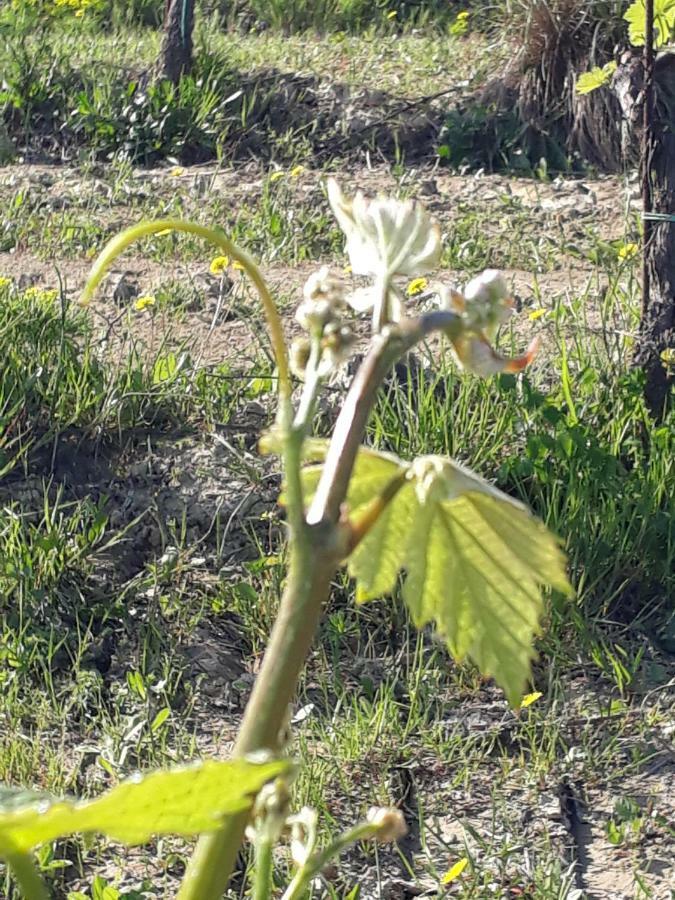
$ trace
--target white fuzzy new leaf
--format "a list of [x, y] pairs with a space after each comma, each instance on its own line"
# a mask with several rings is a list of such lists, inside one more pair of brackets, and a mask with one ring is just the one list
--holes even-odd
[[[362, 448], [358, 454], [346, 501], [352, 521], [404, 471], [407, 480], [348, 559], [348, 570], [357, 582], [357, 599], [360, 603], [394, 591], [400, 571], [405, 573], [403, 597], [418, 628], [433, 621], [455, 658], [471, 658], [483, 673], [495, 678], [514, 707], [520, 702], [534, 654], [533, 643], [543, 611], [542, 586], [549, 586], [568, 594], [571, 589], [565, 573], [565, 558], [557, 538], [522, 505], [454, 461], [439, 457], [423, 457], [408, 465], [392, 455]], [[314, 465], [306, 467], [303, 478], [308, 503], [317, 485], [322, 466]], [[312, 456], [317, 459], [318, 442], [312, 442]]]
[[426, 274], [438, 266], [441, 250], [440, 229], [420, 204], [412, 201], [401, 201], [391, 198], [366, 199], [359, 191], [351, 201], [345, 196], [334, 179], [329, 179], [327, 186], [329, 203], [346, 238], [346, 250], [354, 274], [389, 278], [395, 275], [417, 276]]

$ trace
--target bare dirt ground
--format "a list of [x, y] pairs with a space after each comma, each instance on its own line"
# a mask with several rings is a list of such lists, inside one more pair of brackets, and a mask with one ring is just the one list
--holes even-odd
[[[637, 207], [637, 189], [619, 177], [605, 177], [599, 180], [574, 179], [545, 182], [494, 175], [453, 176], [437, 169], [413, 169], [402, 183], [387, 168], [360, 169], [340, 178], [347, 192], [357, 187], [370, 195], [395, 191], [399, 184], [419, 198], [437, 218], [446, 234], [452, 232], [458, 209], [475, 208], [485, 237], [499, 248], [488, 265], [504, 269], [525, 304], [532, 304], [534, 291], [543, 297], [584, 292], [594, 272], [593, 262], [583, 253], [592, 231], [594, 240], [609, 242], [625, 235], [626, 221]], [[207, 302], [175, 324], [175, 337], [211, 335], [217, 285], [207, 276], [208, 248], [202, 260], [154, 262], [131, 249], [114, 267], [92, 310], [110, 322], [112, 293], [117, 289], [123, 296], [116, 309], [136, 296], [151, 292], [169, 276], [194, 286]], [[0, 168], [0, 198], [24, 191], [40, 211], [74, 207], [85, 197], [100, 195], [105, 199], [91, 211], [91, 219], [114, 230], [145, 218], [142, 205], [107, 200], [110, 188], [72, 170], [64, 172], [53, 166], [28, 165]], [[185, 197], [186, 213], [199, 210], [199, 198], [206, 192], [213, 197], [226, 197], [230, 210], [259, 204], [265, 173], [253, 166], [234, 172], [203, 166], [184, 170], [180, 178], [172, 177], [171, 169], [135, 170], [129, 180], [131, 199]], [[0, 252], [0, 272], [18, 280], [20, 284], [54, 285], [58, 273], [68, 297], [76, 298], [85, 283], [91, 263], [81, 255], [64, 260], [44, 249], [34, 252], [32, 240], [19, 238], [11, 251]], [[227, 302], [216, 326], [217, 339], [208, 343], [209, 361], [219, 361], [249, 345], [252, 337], [241, 318]], [[273, 288], [298, 298], [305, 279], [320, 260], [292, 265], [265, 263], [262, 270]], [[535, 254], [518, 260], [531, 266], [502, 265], [516, 250], [546, 233], [563, 244], [557, 258], [543, 263]], [[321, 173], [306, 172], [294, 187], [299, 202], [320, 196]], [[517, 231], [504, 205], [513, 202], [518, 212]], [[441, 277], [457, 281], [462, 276], [447, 267]], [[146, 320], [139, 316], [133, 327], [143, 331]], [[238, 294], [244, 304], [256, 302], [247, 293]], [[238, 284], [241, 275], [235, 272], [232, 279]], [[103, 244], [91, 243], [92, 252]]]

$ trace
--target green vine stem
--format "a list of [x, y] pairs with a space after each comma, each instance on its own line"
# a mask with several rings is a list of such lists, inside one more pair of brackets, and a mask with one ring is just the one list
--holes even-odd
[[[376, 338], [351, 387], [337, 422], [319, 487], [321, 495], [306, 518], [302, 503], [301, 470], [302, 432], [289, 431], [284, 442], [284, 462], [288, 518], [291, 529], [289, 576], [262, 665], [246, 710], [234, 753], [240, 755], [266, 749], [278, 751], [278, 738], [312, 643], [334, 575], [340, 562], [348, 553], [349, 530], [340, 520], [340, 510], [345, 497], [355, 459], [379, 386], [393, 363], [432, 331], [458, 328], [458, 318], [453, 313], [437, 312], [388, 328]], [[220, 900], [229, 880], [244, 834], [248, 814], [244, 812], [227, 818], [220, 830], [202, 836], [189, 863], [177, 900]]]
[[[304, 666], [341, 553], [336, 544], [328, 540], [322, 529], [307, 529], [305, 534], [292, 542], [288, 580], [261, 669], [246, 710], [234, 753], [240, 755], [262, 749], [278, 750], [279, 736], [301, 672]], [[221, 830], [201, 836], [190, 862], [177, 900], [219, 900], [229, 880], [245, 830], [248, 812], [228, 817]]]
[[281, 900], [303, 900], [311, 882], [326, 866], [333, 859], [339, 855], [348, 847], [359, 841], [366, 840], [377, 834], [377, 828], [370, 823], [364, 822], [357, 825], [340, 835], [324, 849], [312, 855], [297, 873], [284, 893]]
[[254, 880], [253, 887], [253, 900], [269, 900], [271, 895], [273, 868], [273, 845], [271, 840], [266, 836], [259, 836], [256, 843]]
[[6, 862], [25, 899], [26, 900], [49, 900], [49, 893], [44, 881], [31, 856], [27, 853], [21, 853], [6, 857]]
[[279, 377], [279, 389], [282, 416], [289, 416], [288, 406], [292, 390], [286, 345], [281, 320], [275, 303], [257, 264], [245, 251], [237, 246], [221, 231], [182, 220], [166, 219], [139, 223], [116, 235], [104, 248], [95, 261], [81, 298], [83, 303], [87, 304], [111, 263], [134, 242], [143, 237], [170, 231], [176, 231], [194, 234], [206, 240], [240, 263], [256, 288], [262, 302]]

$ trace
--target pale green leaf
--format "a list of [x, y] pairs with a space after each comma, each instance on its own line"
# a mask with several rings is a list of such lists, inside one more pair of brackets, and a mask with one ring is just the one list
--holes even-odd
[[214, 830], [225, 816], [249, 808], [256, 794], [268, 780], [291, 771], [291, 763], [283, 760], [259, 763], [247, 760], [219, 761], [208, 760], [197, 764], [131, 777], [95, 800], [84, 802], [52, 799], [44, 795], [18, 793], [5, 789], [0, 794], [0, 858], [26, 852], [43, 843], [74, 833], [101, 833], [114, 840], [126, 844], [143, 844], [154, 835], [171, 834], [190, 836]]
[[[398, 494], [394, 504], [389, 505], [368, 535], [368, 542], [362, 542], [349, 559], [349, 572], [355, 576], [358, 571], [357, 597], [360, 602], [392, 592], [402, 563], [401, 552], [404, 548], [408, 517], [406, 513], [412, 499], [412, 489], [407, 484]], [[389, 483], [406, 468], [396, 456], [361, 448], [356, 459], [348, 495], [349, 510], [353, 513], [363, 509], [371, 499], [381, 494]], [[315, 490], [322, 471], [322, 465], [314, 465], [303, 469], [303, 481], [307, 502]], [[324, 455], [328, 444], [313, 441], [311, 447], [312, 457], [317, 459], [323, 448]], [[397, 513], [392, 517], [393, 509]]]
[[582, 95], [587, 94], [609, 83], [613, 74], [616, 70], [617, 66], [616, 62], [612, 61], [601, 67], [595, 67], [590, 71], [579, 75], [576, 85], [576, 93]]
[[[565, 573], [565, 558], [556, 539], [525, 507], [457, 463], [438, 457], [422, 457], [408, 465], [391, 455], [363, 449], [358, 454], [347, 496], [348, 512], [354, 520], [395, 479], [406, 473], [406, 481], [348, 560], [348, 570], [357, 581], [357, 599], [365, 600], [393, 592], [399, 571], [405, 573], [403, 597], [418, 628], [432, 621], [456, 658], [470, 657], [484, 673], [493, 677], [501, 685], [513, 707], [519, 705], [534, 653], [532, 645], [543, 610], [541, 586], [549, 586], [568, 594], [571, 589]], [[304, 469], [304, 487], [309, 503], [322, 469], [315, 464]], [[314, 443], [313, 456], [319, 455]]]
[[364, 602], [393, 592], [396, 585], [398, 573], [404, 563], [404, 555], [410, 520], [418, 508], [415, 500], [414, 487], [407, 483], [398, 493], [395, 502], [388, 505], [364, 541], [360, 543], [350, 557], [348, 565], [350, 573], [358, 579], [357, 588], [357, 602]]
[[[667, 43], [675, 30], [675, 0], [654, 0], [654, 45], [657, 49]], [[635, 46], [644, 46], [645, 42], [646, 18], [646, 13], [644, 0], [635, 0], [624, 14], [624, 18], [629, 24], [629, 39], [631, 44]]]
[[158, 712], [155, 716], [151, 724], [151, 731], [154, 733], [158, 731], [169, 717], [171, 712], [169, 708], [165, 707]]

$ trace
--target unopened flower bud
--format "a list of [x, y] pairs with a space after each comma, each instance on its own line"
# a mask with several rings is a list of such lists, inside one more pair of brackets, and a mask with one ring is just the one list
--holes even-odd
[[321, 344], [322, 349], [321, 366], [322, 374], [328, 374], [336, 369], [349, 358], [356, 339], [350, 327], [336, 323], [330, 323], [326, 328]]
[[315, 848], [317, 836], [317, 830], [318, 816], [315, 810], [305, 806], [295, 815], [287, 819], [291, 829], [290, 847], [292, 860], [299, 868], [305, 864]]
[[278, 778], [263, 787], [257, 796], [253, 809], [252, 822], [246, 829], [247, 835], [251, 840], [255, 840], [258, 833], [264, 834], [270, 841], [276, 841], [281, 833], [288, 816], [290, 797], [288, 786], [284, 779]]
[[325, 266], [308, 277], [303, 290], [304, 299], [296, 311], [296, 319], [302, 327], [309, 331], [322, 330], [330, 323], [336, 320], [338, 314], [345, 306], [345, 286], [341, 277], [331, 271]]
[[340, 274], [330, 270], [327, 266], [323, 266], [317, 271], [311, 274], [304, 285], [303, 292], [304, 298], [309, 301], [327, 300], [338, 306], [344, 305], [345, 285]]
[[285, 780], [281, 778], [278, 778], [263, 787], [257, 797], [254, 812], [263, 816], [286, 817], [290, 798], [288, 786]]
[[291, 344], [289, 358], [289, 363], [292, 373], [300, 379], [303, 379], [306, 371], [310, 356], [311, 350], [311, 345], [309, 339], [305, 338], [296, 338]]
[[395, 808], [385, 808], [373, 807], [368, 812], [366, 819], [371, 824], [378, 830], [374, 837], [381, 842], [395, 842], [407, 833], [407, 827], [403, 815], [399, 809]]

